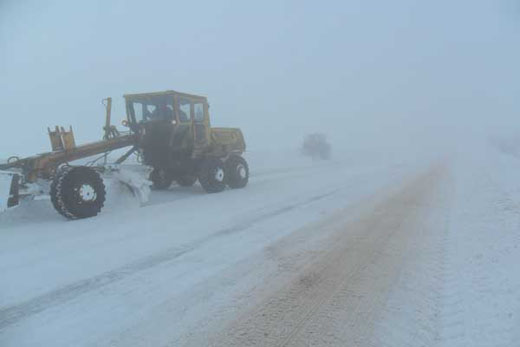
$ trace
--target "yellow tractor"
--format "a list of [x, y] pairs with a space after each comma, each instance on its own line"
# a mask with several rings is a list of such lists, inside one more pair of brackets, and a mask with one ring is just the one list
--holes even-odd
[[[227, 186], [231, 188], [242, 188], [247, 185], [249, 176], [248, 164], [242, 156], [245, 149], [245, 142], [241, 130], [236, 128], [212, 128], [210, 124], [209, 105], [205, 97], [172, 91], [124, 95], [127, 117], [122, 123], [129, 129], [123, 133], [111, 125], [111, 98], [105, 99], [106, 117], [103, 140], [78, 146], [75, 143], [73, 131], [58, 127], [49, 132], [52, 148], [50, 152], [26, 158], [11, 157], [6, 163], [0, 165], [0, 211], [16, 206], [24, 197], [39, 194], [49, 194], [56, 211], [70, 219], [88, 218], [97, 215], [101, 210], [105, 201], [106, 193], [102, 175], [120, 171], [125, 168], [121, 164], [134, 153], [140, 157], [143, 164], [150, 168], [149, 181], [138, 180], [128, 175], [119, 175], [118, 178], [128, 185], [145, 201], [149, 184], [154, 189], [167, 189], [174, 181], [181, 186], [191, 186], [198, 180], [205, 191], [212, 193], [223, 191]], [[125, 147], [129, 148], [123, 156], [111, 163], [84, 165], [70, 165], [72, 161], [110, 152]], [[46, 192], [41, 183], [46, 180], [51, 182]]]

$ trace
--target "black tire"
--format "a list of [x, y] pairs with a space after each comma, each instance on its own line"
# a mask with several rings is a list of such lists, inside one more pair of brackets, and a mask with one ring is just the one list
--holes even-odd
[[173, 182], [173, 175], [168, 170], [164, 169], [162, 169], [154, 168], [152, 172], [150, 173], [149, 180], [153, 183], [152, 185], [152, 189], [155, 190], [164, 190], [169, 188]]
[[211, 193], [215, 193], [220, 192], [224, 190], [226, 186], [225, 173], [225, 169], [224, 165], [221, 160], [214, 158], [209, 158], [204, 161], [201, 165], [198, 178], [201, 185], [206, 192]]
[[238, 155], [234, 155], [229, 158], [225, 161], [226, 177], [226, 182], [230, 188], [236, 189], [237, 188], [242, 188], [246, 186], [248, 182], [249, 176], [249, 168], [247, 163], [245, 159]]
[[190, 187], [194, 185], [197, 180], [197, 177], [198, 176], [186, 174], [188, 175], [183, 175], [176, 178], [176, 182], [181, 186], [186, 187]]
[[60, 214], [69, 219], [79, 219], [92, 217], [97, 215], [103, 207], [106, 197], [105, 186], [101, 177], [96, 171], [88, 167], [81, 166], [75, 167], [67, 166], [60, 169], [55, 176], [51, 184], [50, 194], [52, 203], [54, 207]]

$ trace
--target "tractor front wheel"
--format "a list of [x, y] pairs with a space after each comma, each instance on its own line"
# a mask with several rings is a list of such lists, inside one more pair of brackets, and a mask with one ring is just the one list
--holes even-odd
[[225, 175], [225, 169], [224, 165], [221, 160], [214, 158], [209, 158], [204, 161], [201, 165], [198, 178], [201, 185], [206, 192], [211, 193], [215, 193], [220, 192], [224, 190], [226, 186]]
[[50, 191], [51, 201], [55, 209], [62, 215], [69, 219], [79, 219], [92, 217], [97, 215], [101, 210], [104, 204], [106, 196], [105, 186], [98, 172], [89, 167], [81, 166], [73, 167], [67, 166], [62, 168], [58, 171], [51, 184]]
[[168, 189], [171, 185], [173, 181], [173, 176], [168, 170], [164, 169], [154, 168], [152, 172], [150, 174], [149, 179], [152, 183], [152, 189], [157, 190], [163, 190]]
[[238, 155], [234, 155], [228, 158], [225, 163], [226, 173], [226, 182], [230, 188], [242, 188], [246, 186], [248, 182], [249, 176], [249, 170], [248, 165], [245, 159]]

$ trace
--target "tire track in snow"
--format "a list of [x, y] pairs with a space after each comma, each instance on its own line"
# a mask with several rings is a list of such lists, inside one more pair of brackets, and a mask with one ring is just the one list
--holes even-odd
[[437, 169], [415, 179], [395, 195], [384, 201], [357, 221], [346, 225], [330, 240], [330, 246], [318, 260], [302, 270], [291, 282], [259, 303], [252, 311], [246, 312], [216, 337], [210, 344], [216, 346], [291, 346], [314, 345], [363, 346], [372, 345], [375, 325], [384, 310], [389, 293], [400, 273], [411, 241], [420, 237], [421, 215], [428, 210], [431, 196], [443, 173]]
[[65, 286], [16, 305], [0, 308], [0, 331], [9, 326], [45, 310], [67, 302], [81, 295], [101, 288], [122, 280], [135, 274], [174, 260], [219, 237], [244, 231], [260, 222], [292, 211], [300, 207], [305, 206], [324, 199], [337, 193], [341, 189], [335, 189], [326, 193], [317, 195], [303, 201], [287, 205], [283, 207], [267, 212], [230, 227], [221, 229], [208, 236], [189, 243], [181, 247], [173, 247], [118, 268], [87, 279], [76, 282]]
[[446, 259], [447, 237], [450, 227], [450, 208], [451, 196], [448, 184], [442, 188], [433, 203], [433, 207], [428, 215], [421, 219], [427, 227], [418, 229], [418, 236], [410, 243], [408, 255], [398, 280], [390, 295], [382, 316], [376, 325], [374, 345], [384, 347], [421, 346], [436, 346], [440, 339], [439, 335], [442, 316], [442, 306], [444, 282], [446, 281], [446, 271], [449, 266]]

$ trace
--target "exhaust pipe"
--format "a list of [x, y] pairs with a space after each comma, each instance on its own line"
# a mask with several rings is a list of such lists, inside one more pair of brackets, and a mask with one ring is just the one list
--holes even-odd
[[0, 171], [0, 212], [6, 211], [7, 209], [18, 205], [20, 200], [19, 190], [20, 182], [20, 175], [13, 173]]

